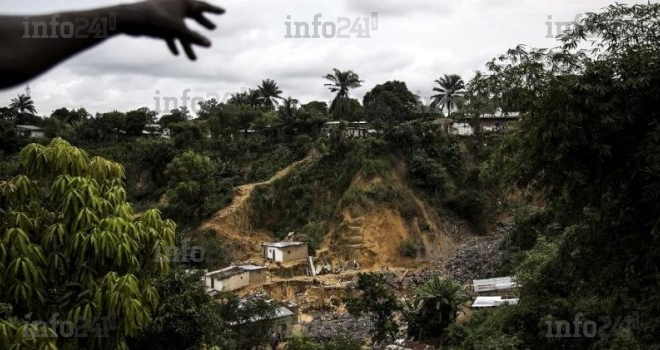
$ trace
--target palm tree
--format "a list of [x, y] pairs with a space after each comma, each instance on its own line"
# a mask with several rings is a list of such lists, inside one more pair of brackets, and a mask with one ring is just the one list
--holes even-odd
[[277, 100], [283, 98], [280, 96], [282, 92], [275, 81], [271, 79], [263, 80], [261, 85], [256, 88], [262, 101], [264, 106], [271, 107], [271, 108], [279, 104]]
[[297, 121], [296, 115], [297, 107], [299, 100], [289, 97], [284, 100], [278, 111], [278, 120], [283, 129], [285, 136], [291, 135], [296, 125]]
[[461, 309], [462, 304], [469, 299], [467, 295], [459, 284], [448, 278], [442, 279], [435, 277], [424, 284], [417, 289], [413, 304], [409, 308], [407, 313], [409, 321], [408, 335], [416, 339], [425, 340], [434, 340], [440, 337], [447, 326], [455, 320], [457, 312]]
[[350, 106], [348, 102], [349, 98], [349, 89], [360, 87], [362, 82], [357, 74], [350, 70], [343, 72], [334, 67], [334, 74], [327, 74], [324, 78], [330, 81], [330, 83], [323, 84], [333, 93], [337, 93], [331, 105], [330, 110], [335, 116], [342, 116], [349, 112]]
[[452, 107], [457, 99], [463, 96], [465, 89], [465, 85], [460, 76], [454, 74], [450, 75], [446, 75], [434, 81], [440, 86], [432, 88], [434, 92], [438, 92], [439, 93], [430, 97], [433, 99], [432, 106], [440, 105], [446, 107], [448, 111], [448, 117], [451, 116]]
[[239, 92], [232, 94], [229, 100], [228, 99], [228, 104], [237, 105], [241, 105], [250, 106], [254, 108], [262, 107], [263, 103], [262, 98], [259, 90], [254, 89], [250, 89], [247, 91]]
[[21, 115], [27, 112], [33, 115], [38, 114], [35, 108], [34, 103], [30, 96], [25, 94], [19, 94], [17, 98], [12, 99], [9, 107], [15, 111], [19, 112]]

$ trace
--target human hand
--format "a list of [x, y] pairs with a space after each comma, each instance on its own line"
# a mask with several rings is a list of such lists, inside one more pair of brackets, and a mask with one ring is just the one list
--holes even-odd
[[217, 27], [203, 15], [207, 12], [215, 14], [223, 14], [225, 9], [197, 0], [149, 0], [125, 6], [124, 11], [117, 14], [117, 20], [121, 31], [127, 34], [135, 36], [147, 36], [164, 39], [173, 55], [180, 54], [174, 40], [179, 40], [186, 54], [191, 60], [195, 60], [196, 56], [192, 48], [192, 44], [204, 47], [212, 46], [210, 40], [199, 33], [188, 28], [184, 22], [185, 18], [192, 18], [206, 28], [212, 30]]

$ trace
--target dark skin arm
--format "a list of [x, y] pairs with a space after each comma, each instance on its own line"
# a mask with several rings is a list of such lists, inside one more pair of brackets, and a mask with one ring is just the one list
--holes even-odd
[[[222, 14], [225, 10], [204, 2], [195, 0], [148, 0], [148, 1], [84, 11], [35, 16], [0, 16], [0, 89], [11, 87], [24, 82], [46, 71], [72, 56], [119, 34], [125, 34], [133, 36], [147, 36], [164, 40], [174, 55], [179, 53], [175, 41], [179, 41], [187, 56], [192, 60], [197, 59], [192, 46], [210, 47], [211, 42], [199, 33], [191, 30], [186, 26], [184, 19], [189, 18], [193, 19], [206, 28], [212, 30], [216, 26], [204, 16], [205, 13]], [[74, 36], [70, 38], [62, 37], [61, 23], [69, 22], [73, 24], [73, 34], [83, 23], [83, 17], [90, 25], [94, 20], [109, 19], [113, 16], [116, 18], [116, 29], [107, 31], [103, 37], [88, 33], [86, 29], [78, 32], [88, 37]], [[45, 23], [48, 35], [57, 34], [57, 38], [41, 38], [23, 37], [43, 33], [41, 28], [36, 32], [33, 23]], [[55, 17], [56, 22], [54, 30], [52, 22]]]

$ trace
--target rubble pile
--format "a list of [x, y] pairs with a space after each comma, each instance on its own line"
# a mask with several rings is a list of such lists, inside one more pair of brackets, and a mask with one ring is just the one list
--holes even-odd
[[384, 349], [389, 350], [433, 350], [434, 348], [433, 346], [419, 342], [403, 340], [404, 339], [399, 339], [394, 342], [394, 344], [389, 345]]
[[501, 266], [501, 259], [503, 254], [502, 247], [503, 238], [499, 237], [489, 238], [479, 238], [471, 240], [461, 247], [458, 252], [447, 261], [442, 268], [443, 274], [450, 276], [462, 285], [470, 284], [475, 279], [490, 278], [497, 275], [498, 271]]
[[312, 321], [305, 323], [301, 323], [301, 328], [304, 336], [312, 338], [316, 340], [328, 340], [340, 335], [344, 335], [360, 339], [368, 338], [374, 327], [373, 322], [369, 317], [364, 316], [356, 318], [348, 314], [341, 315], [337, 315], [330, 313], [316, 313]]
[[443, 277], [443, 272], [434, 268], [433, 270], [427, 270], [412, 272], [408, 272], [401, 280], [401, 275], [390, 271], [382, 272], [383, 276], [387, 282], [389, 284], [393, 287], [402, 291], [413, 291], [419, 286], [423, 284], [429, 280], [435, 277]]

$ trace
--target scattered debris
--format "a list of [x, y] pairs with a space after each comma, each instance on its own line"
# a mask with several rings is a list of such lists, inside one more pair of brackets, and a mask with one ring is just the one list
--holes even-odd
[[482, 238], [476, 238], [468, 242], [459, 249], [458, 252], [447, 261], [442, 268], [443, 274], [450, 276], [462, 285], [470, 284], [475, 279], [481, 279], [496, 275], [501, 266], [501, 260], [503, 252], [500, 249], [502, 245], [503, 238], [499, 237], [484, 237]]

